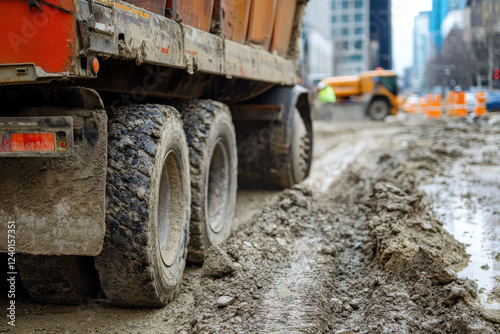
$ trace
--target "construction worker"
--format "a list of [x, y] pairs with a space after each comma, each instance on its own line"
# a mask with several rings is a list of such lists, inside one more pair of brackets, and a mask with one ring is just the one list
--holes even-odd
[[336, 96], [333, 89], [330, 85], [327, 85], [323, 82], [319, 82], [317, 86], [318, 90], [318, 99], [321, 104], [320, 112], [323, 116], [322, 118], [329, 120], [333, 119], [333, 105], [336, 101]]
[[317, 86], [318, 88], [318, 99], [323, 105], [329, 103], [335, 103], [336, 101], [336, 96], [333, 89], [330, 85], [327, 85], [323, 82], [319, 82]]

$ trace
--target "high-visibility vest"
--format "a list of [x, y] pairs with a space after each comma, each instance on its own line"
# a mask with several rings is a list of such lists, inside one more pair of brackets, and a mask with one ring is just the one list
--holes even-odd
[[328, 85], [326, 87], [319, 91], [318, 96], [318, 100], [323, 104], [336, 102], [336, 96], [332, 87]]

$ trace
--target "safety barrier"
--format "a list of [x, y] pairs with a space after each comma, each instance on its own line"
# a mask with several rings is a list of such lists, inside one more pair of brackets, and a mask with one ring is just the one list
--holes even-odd
[[455, 112], [455, 117], [467, 117], [468, 114], [466, 100], [466, 93], [464, 92], [459, 92], [458, 95], [457, 106]]
[[486, 93], [482, 92], [478, 92], [476, 95], [476, 101], [474, 111], [475, 116], [478, 117], [485, 116], [487, 115], [486, 104]]
[[442, 108], [441, 95], [437, 93], [435, 97], [433, 97], [430, 93], [427, 97], [426, 108], [427, 119], [438, 119], [442, 117]]
[[445, 105], [446, 115], [449, 117], [467, 117], [468, 114], [466, 100], [466, 92], [460, 92], [450, 91], [447, 95], [445, 101]]

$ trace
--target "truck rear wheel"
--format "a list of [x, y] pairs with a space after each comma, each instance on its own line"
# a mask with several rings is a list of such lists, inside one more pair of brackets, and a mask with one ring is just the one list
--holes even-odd
[[78, 304], [86, 302], [87, 298], [91, 298], [96, 296], [99, 289], [99, 279], [95, 269], [92, 257], [74, 256], [24, 255], [20, 253], [17, 257], [17, 264], [23, 285], [28, 292], [30, 299], [40, 303], [69, 304]]
[[290, 155], [290, 175], [293, 177], [288, 181], [284, 181], [281, 185], [284, 187], [290, 187], [304, 180], [308, 176], [310, 167], [311, 144], [305, 124], [299, 112], [295, 107], [293, 116], [294, 118], [292, 127], [292, 131]]
[[220, 243], [226, 239], [230, 232], [235, 209], [237, 185], [237, 155], [236, 136], [229, 108], [225, 105], [216, 101], [200, 100], [180, 104], [177, 108], [181, 113], [184, 123], [184, 127], [190, 151], [191, 179], [191, 187], [192, 201], [191, 208], [190, 239], [188, 257], [188, 261], [194, 263], [202, 263], [205, 255], [211, 245]]
[[180, 284], [186, 260], [190, 213], [190, 185], [188, 150], [186, 139], [178, 113], [174, 108], [160, 105], [138, 105], [118, 108], [117, 112], [110, 116], [108, 151], [106, 233], [103, 250], [96, 258], [96, 267], [100, 276], [101, 286], [110, 302], [116, 305], [131, 307], [160, 307], [172, 300]]
[[288, 188], [303, 181], [309, 174], [312, 157], [312, 124], [306, 122], [297, 108], [293, 108], [288, 112], [284, 113], [283, 119], [268, 123], [264, 121], [250, 121], [236, 122], [237, 133], [238, 137], [239, 181], [241, 187], [253, 189], [257, 188], [264, 189], [271, 189], [276, 188], [283, 189]]
[[386, 101], [382, 99], [374, 99], [370, 104], [368, 107], [368, 116], [374, 120], [379, 121], [383, 120], [385, 117], [389, 115], [390, 107], [387, 101]]

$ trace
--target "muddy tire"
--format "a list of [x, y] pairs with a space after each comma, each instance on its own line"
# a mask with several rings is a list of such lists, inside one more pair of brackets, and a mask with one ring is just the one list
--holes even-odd
[[174, 108], [160, 105], [137, 105], [118, 108], [109, 118], [108, 153], [106, 220], [106, 233], [103, 250], [96, 258], [96, 267], [99, 273], [102, 288], [107, 298], [112, 304], [129, 307], [160, 307], [172, 300], [181, 281], [186, 259], [189, 228], [190, 206], [190, 185], [188, 150], [185, 135], [177, 112]]
[[390, 111], [390, 107], [387, 101], [383, 99], [374, 99], [370, 104], [367, 109], [367, 113], [369, 117], [376, 121], [381, 121], [386, 117], [388, 116]]
[[286, 175], [280, 179], [280, 185], [285, 188], [291, 187], [295, 184], [299, 183], [308, 176], [310, 167], [311, 143], [307, 131], [306, 126], [298, 110], [295, 107], [293, 116], [290, 154], [290, 158], [288, 162], [289, 166], [289, 172], [285, 173]]
[[239, 183], [243, 188], [254, 189], [285, 189], [303, 181], [309, 174], [312, 157], [312, 125], [307, 126], [299, 111], [295, 107], [291, 112], [286, 113], [284, 119], [274, 123], [256, 122], [240, 122], [236, 123], [238, 143], [239, 175]]
[[182, 116], [183, 121], [190, 152], [191, 190], [192, 201], [191, 208], [190, 239], [188, 255], [188, 261], [192, 263], [202, 263], [209, 247], [213, 244], [218, 244], [225, 240], [230, 232], [235, 209], [237, 185], [237, 154], [236, 137], [229, 107], [219, 102], [204, 100], [206, 101], [193, 101], [176, 105]]
[[28, 292], [30, 299], [40, 303], [65, 304], [72, 304], [77, 305], [85, 302], [90, 298], [95, 298], [99, 289], [99, 279], [94, 266], [93, 257], [71, 256], [26, 255], [20, 254], [17, 257], [17, 264], [23, 285]]

